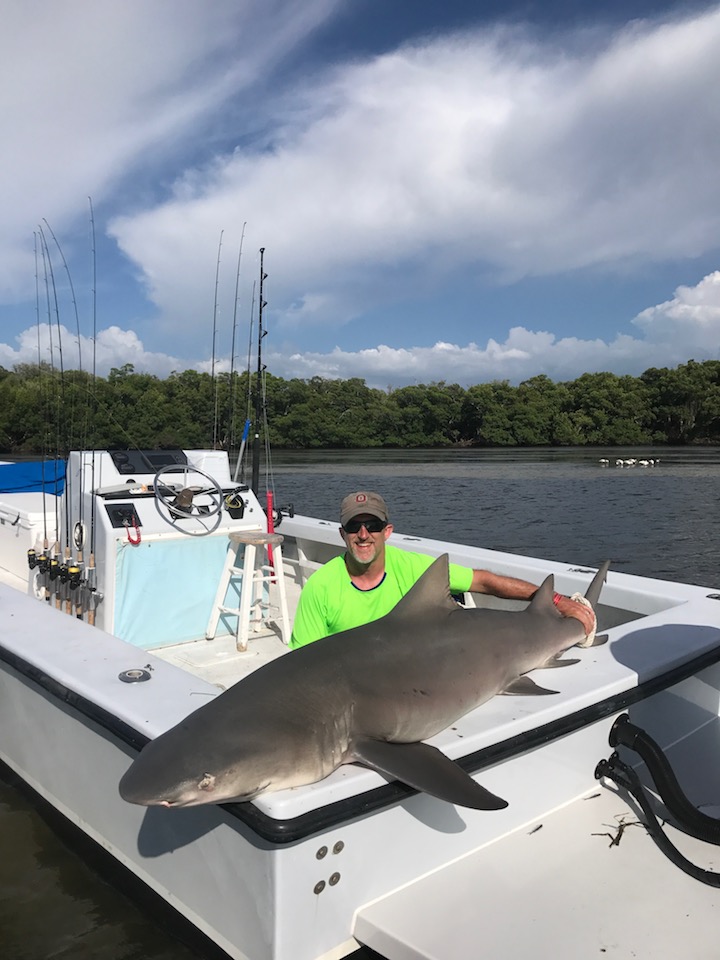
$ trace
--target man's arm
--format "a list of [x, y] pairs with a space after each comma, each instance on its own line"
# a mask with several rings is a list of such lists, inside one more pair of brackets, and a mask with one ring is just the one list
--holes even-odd
[[[530, 600], [538, 589], [537, 585], [528, 582], [517, 578], [494, 574], [486, 570], [474, 569], [470, 592], [482, 593], [505, 599]], [[560, 599], [556, 601], [558, 612], [567, 617], [574, 617], [582, 623], [587, 637], [595, 629], [596, 623], [595, 614], [590, 607], [564, 596], [558, 595]]]

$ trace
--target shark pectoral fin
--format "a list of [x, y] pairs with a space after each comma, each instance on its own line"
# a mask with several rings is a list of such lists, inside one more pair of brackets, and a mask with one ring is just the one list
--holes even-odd
[[557, 691], [544, 688], [539, 685], [528, 676], [524, 675], [512, 681], [502, 692], [503, 695], [544, 695], [557, 694]]
[[491, 793], [477, 783], [454, 762], [436, 748], [422, 742], [403, 744], [363, 738], [355, 743], [352, 750], [353, 759], [386, 775], [437, 798], [462, 806], [485, 810], [497, 810], [507, 806], [507, 802]]
[[534, 669], [550, 669], [571, 666], [581, 662], [579, 658], [567, 658], [563, 659], [553, 657]]

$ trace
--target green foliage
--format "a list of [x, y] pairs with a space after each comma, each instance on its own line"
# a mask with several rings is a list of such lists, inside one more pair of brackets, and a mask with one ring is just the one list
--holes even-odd
[[514, 390], [507, 381], [489, 383], [470, 387], [461, 406], [461, 416], [460, 439], [470, 445], [495, 446], [516, 445], [517, 441], [514, 434], [510, 416], [511, 407], [514, 397]]
[[[587, 373], [568, 383], [556, 383], [543, 374], [513, 386], [504, 380], [464, 387], [443, 382], [420, 384], [384, 391], [368, 387], [363, 379], [327, 380], [319, 377], [284, 380], [266, 373], [262, 381], [261, 400], [269, 442], [276, 447], [305, 448], [431, 447], [459, 444], [482, 446], [635, 445], [651, 443], [720, 443], [720, 361], [689, 362], [674, 369], [651, 368], [637, 378], [609, 373]], [[135, 371], [131, 363], [112, 370], [106, 379], [92, 377], [87, 372], [69, 371], [62, 376], [48, 365], [21, 364], [11, 371], [0, 368], [0, 452], [11, 454], [51, 454], [77, 448], [238, 448], [246, 417], [252, 418], [255, 405], [255, 376], [220, 374], [216, 378], [190, 369], [163, 379]]]
[[651, 426], [657, 435], [666, 438], [668, 443], [683, 444], [695, 441], [717, 442], [720, 434], [720, 361], [708, 361], [701, 363], [691, 360], [673, 370], [652, 368], [646, 371], [640, 378], [648, 394], [652, 410]]
[[584, 374], [568, 386], [576, 423], [585, 443], [604, 445], [617, 444], [621, 445], [651, 443], [653, 438], [650, 428], [651, 414], [647, 391], [642, 381], [629, 376], [619, 377], [610, 373]]
[[400, 416], [392, 417], [398, 432], [398, 446], [442, 446], [454, 443], [459, 439], [459, 418], [463, 400], [464, 391], [457, 384], [448, 386], [443, 382], [426, 385], [409, 386], [393, 391], [387, 402], [396, 408]]

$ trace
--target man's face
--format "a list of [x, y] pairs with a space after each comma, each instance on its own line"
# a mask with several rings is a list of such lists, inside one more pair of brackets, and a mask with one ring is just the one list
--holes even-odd
[[[384, 555], [385, 542], [392, 532], [393, 528], [391, 524], [386, 524], [383, 529], [372, 532], [367, 528], [366, 524], [374, 529], [382, 522], [370, 514], [359, 514], [347, 523], [353, 532], [349, 532], [341, 526], [340, 532], [349, 553], [355, 562], [362, 566], [368, 566], [377, 558]], [[355, 527], [360, 524], [359, 529], [355, 532]]]

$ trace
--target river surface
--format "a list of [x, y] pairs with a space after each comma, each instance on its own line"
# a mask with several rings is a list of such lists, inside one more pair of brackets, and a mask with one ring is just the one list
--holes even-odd
[[[617, 571], [720, 588], [720, 448], [698, 449], [679, 448], [593, 449], [558, 450], [283, 452], [274, 455], [274, 483], [278, 504], [294, 503], [295, 512], [335, 520], [342, 497], [356, 489], [375, 489], [386, 498], [397, 531], [577, 564], [597, 565], [608, 557]], [[195, 960], [202, 955], [185, 947], [98, 875], [56, 837], [19, 791], [0, 780], [0, 956], [5, 960]], [[656, 460], [655, 466], [615, 466], [616, 459]]]
[[[293, 503], [297, 513], [337, 519], [340, 501], [349, 491], [373, 489], [385, 496], [396, 531], [563, 562], [596, 566], [608, 558], [616, 571], [717, 587], [720, 582], [720, 448], [638, 448], [630, 451], [625, 448], [560, 449], [523, 451], [489, 450], [434, 451], [290, 452], [275, 456], [274, 477], [279, 504]], [[655, 460], [655, 466], [615, 466], [617, 459]]]

